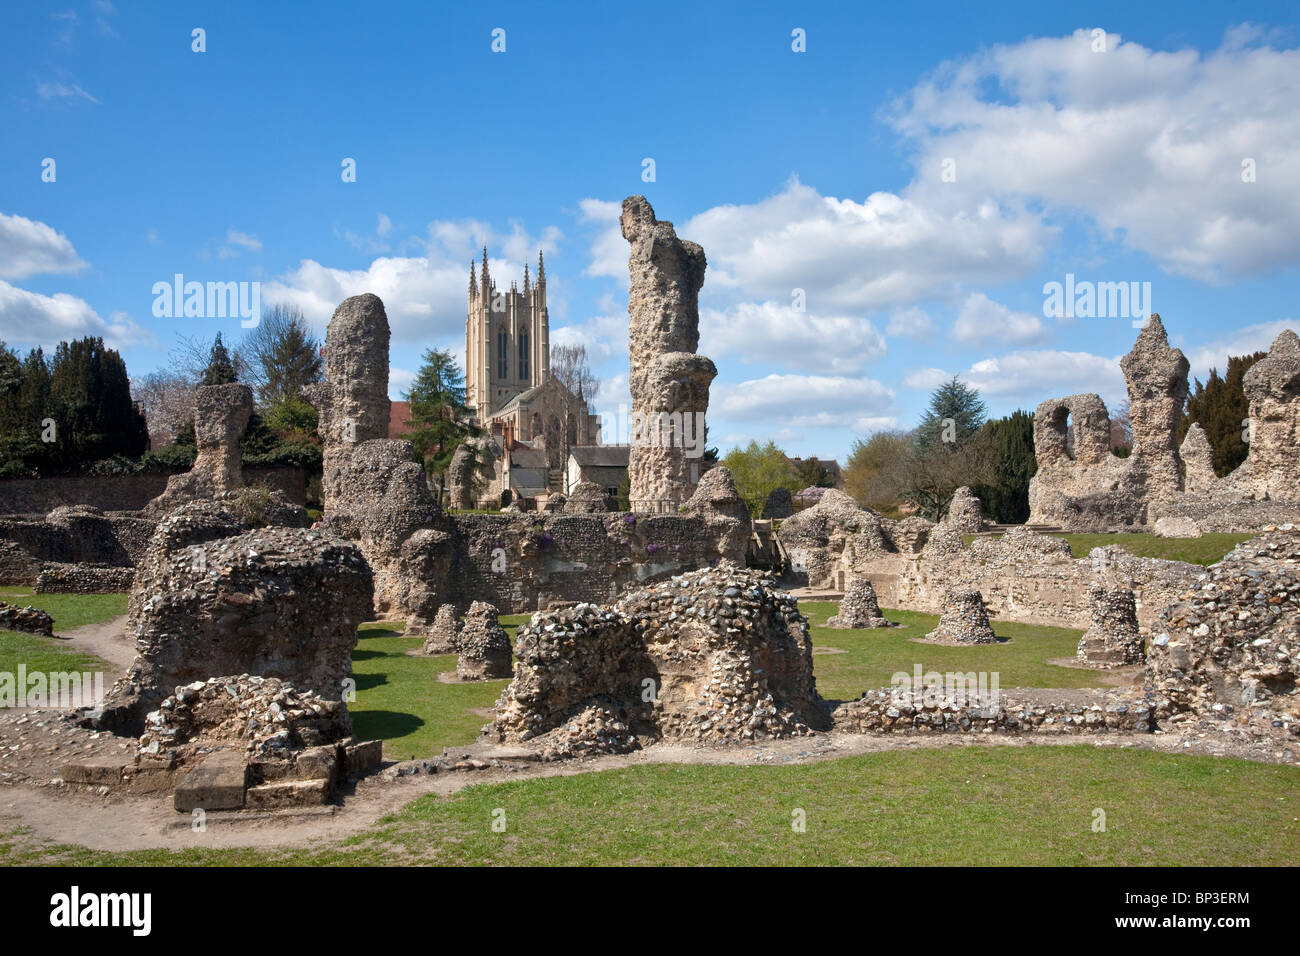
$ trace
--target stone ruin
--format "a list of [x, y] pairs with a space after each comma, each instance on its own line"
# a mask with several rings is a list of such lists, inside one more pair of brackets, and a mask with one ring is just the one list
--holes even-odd
[[[778, 532], [778, 537], [790, 558], [793, 570], [806, 576], [811, 586], [844, 586], [836, 580], [839, 575], [853, 572], [861, 561], [872, 555], [899, 552], [899, 546], [891, 534], [904, 523], [884, 518], [876, 512], [863, 508], [847, 494], [836, 489], [824, 489], [816, 504], [784, 520]], [[914, 525], [904, 529], [904, 537], [910, 544], [918, 538]], [[926, 522], [927, 532], [920, 537], [928, 538], [928, 528], [934, 527]]]
[[671, 223], [657, 220], [645, 196], [631, 196], [623, 201], [620, 223], [622, 235], [631, 245], [629, 264], [630, 388], [634, 421], [645, 421], [649, 434], [638, 438], [635, 424], [629, 459], [630, 501], [633, 512], [674, 512], [692, 496], [699, 478], [700, 459], [688, 457], [690, 441], [698, 441], [703, 450], [703, 417], [707, 410], [710, 384], [718, 372], [712, 360], [696, 354], [699, 338], [698, 294], [704, 280], [707, 259], [701, 246], [678, 238]]
[[102, 728], [136, 734], [147, 713], [155, 709], [176, 687], [222, 675], [247, 674], [279, 678], [333, 701], [343, 695], [359, 624], [371, 617], [372, 575], [360, 552], [352, 543], [319, 531], [280, 527], [250, 529], [230, 511], [217, 504], [198, 502], [176, 510], [162, 521], [138, 573], [128, 608], [128, 627], [135, 635], [137, 657], [125, 676], [113, 686], [96, 720]]
[[456, 639], [456, 649], [458, 654], [457, 675], [461, 681], [489, 680], [510, 677], [512, 672], [512, 654], [509, 638], [499, 622], [497, 608], [485, 602], [476, 601], [471, 604], [462, 621]]
[[[374, 771], [383, 759], [380, 741], [359, 742], [353, 735], [351, 721], [345, 703], [295, 688], [278, 678], [246, 675], [215, 677], [176, 688], [148, 718], [129, 775], [162, 775], [174, 789], [175, 810], [270, 810], [325, 804], [341, 781]], [[74, 779], [85, 768], [71, 768]]]
[[497, 704], [497, 718], [484, 729], [489, 740], [527, 742], [548, 758], [639, 749], [643, 740], [672, 739], [727, 743], [800, 735], [829, 725], [815, 686], [809, 630], [794, 600], [761, 572], [723, 565], [693, 572], [630, 593], [610, 607], [585, 603], [536, 615], [517, 632], [515, 676]]
[[599, 514], [609, 512], [605, 494], [598, 484], [590, 481], [580, 481], [572, 488], [564, 502], [562, 510], [566, 514]]
[[829, 618], [825, 626], [830, 628], [853, 629], [864, 629], [888, 627], [894, 626], [881, 613], [874, 588], [867, 578], [852, 578], [839, 607], [839, 613]]
[[375, 612], [380, 616], [406, 617], [408, 633], [419, 633], [431, 622], [441, 602], [438, 585], [445, 580], [450, 564], [451, 530], [409, 442], [387, 439], [390, 405], [388, 395], [390, 330], [382, 301], [371, 293], [349, 298], [338, 306], [326, 330], [324, 382], [306, 387], [305, 395], [319, 411], [319, 429], [323, 444], [322, 497], [330, 531], [357, 543], [374, 574]]
[[194, 423], [197, 453], [191, 471], [169, 477], [165, 491], [146, 506], [145, 513], [160, 516], [185, 503], [212, 498], [221, 493], [243, 488], [241, 441], [254, 408], [253, 391], [248, 385], [236, 383], [198, 387], [195, 393]]
[[725, 466], [715, 465], [704, 474], [690, 499], [680, 509], [683, 514], [698, 516], [703, 519], [708, 539], [716, 543], [718, 558], [740, 564], [744, 563], [752, 530], [752, 523], [748, 509], [736, 488], [731, 473]]
[[1177, 601], [1164, 608], [1155, 626], [1149, 656], [1149, 677], [1155, 693], [1168, 697], [1176, 710], [1195, 715], [1230, 720], [1235, 723], [1263, 725], [1261, 729], [1300, 735], [1300, 540], [1300, 527], [1291, 524], [1265, 529], [1265, 533], [1242, 544], [1211, 568]]
[[1126, 459], [1111, 454], [1109, 412], [1097, 394], [1081, 394], [1042, 402], [1035, 413], [1034, 440], [1038, 469], [1030, 484], [1030, 523], [1054, 524], [1075, 531], [1106, 531], [1158, 523], [1161, 518], [1192, 518], [1199, 531], [1249, 530], [1300, 515], [1300, 461], [1296, 438], [1300, 428], [1300, 338], [1287, 329], [1277, 337], [1267, 355], [1248, 370], [1243, 381], [1253, 433], [1246, 461], [1231, 474], [1219, 479], [1214, 473], [1212, 450], [1203, 430], [1194, 424], [1180, 446], [1175, 438], [1188, 387], [1189, 362], [1179, 349], [1170, 347], [1160, 316], [1152, 314], [1121, 364], [1126, 379], [1133, 433], [1133, 449]]
[[1144, 640], [1139, 631], [1134, 592], [1130, 589], [1094, 585], [1088, 590], [1091, 612], [1091, 627], [1082, 635], [1077, 652], [1077, 660], [1086, 666], [1105, 669], [1141, 663], [1146, 659]]
[[46, 612], [30, 606], [18, 606], [0, 600], [0, 630], [9, 630], [49, 636], [53, 635], [53, 618]]
[[984, 531], [988, 524], [984, 516], [981, 500], [968, 487], [964, 486], [957, 489], [949, 504], [941, 525], [962, 534], [974, 534]]
[[459, 624], [457, 608], [451, 604], [443, 604], [438, 610], [421, 649], [423, 655], [439, 655], [457, 652]]
[[943, 610], [938, 626], [926, 635], [925, 642], [952, 645], [992, 644], [997, 642], [990, 624], [983, 596], [978, 590], [962, 588], [950, 588], [945, 593]]

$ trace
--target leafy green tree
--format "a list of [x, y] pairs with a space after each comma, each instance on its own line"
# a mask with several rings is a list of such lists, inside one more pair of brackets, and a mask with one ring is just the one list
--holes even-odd
[[771, 440], [761, 447], [756, 441], [752, 441], [744, 448], [735, 448], [723, 458], [722, 464], [730, 470], [738, 492], [745, 501], [752, 517], [759, 518], [768, 496], [778, 487], [785, 487], [793, 493], [802, 489], [796, 488], [797, 477], [786, 455]]
[[982, 429], [991, 444], [992, 462], [992, 482], [972, 486], [972, 490], [981, 500], [987, 517], [999, 523], [1024, 523], [1029, 517], [1028, 489], [1030, 480], [1036, 472], [1036, 460], [1033, 441], [1033, 415], [1023, 410], [1018, 410], [1009, 416], [986, 422]]
[[1221, 378], [1216, 368], [1212, 368], [1206, 384], [1194, 379], [1194, 387], [1188, 398], [1177, 436], [1181, 443], [1192, 423], [1199, 423], [1206, 433], [1214, 454], [1214, 466], [1216, 474], [1223, 477], [1239, 466], [1247, 457], [1249, 450], [1247, 442], [1243, 440], [1244, 422], [1249, 416], [1249, 404], [1244, 392], [1243, 382], [1245, 374], [1254, 363], [1266, 356], [1267, 352], [1257, 352], [1250, 355], [1228, 357], [1226, 375]]
[[238, 381], [238, 376], [234, 361], [222, 340], [221, 333], [217, 332], [209, 354], [207, 365], [199, 382], [200, 386], [228, 384]]
[[320, 381], [322, 373], [320, 343], [311, 333], [300, 309], [292, 305], [274, 304], [265, 310], [257, 327], [248, 334], [238, 349], [237, 361], [245, 370], [244, 378], [254, 387], [259, 405], [269, 408], [289, 399], [297, 399], [305, 385]]
[[[126, 366], [118, 352], [105, 347], [102, 338], [86, 338], [59, 344], [50, 367], [48, 389], [50, 413], [58, 428], [57, 441], [50, 444], [52, 460], [57, 467], [75, 469], [118, 454], [135, 460], [148, 449], [148, 433], [144, 413], [132, 400]], [[34, 376], [41, 374], [33, 365]]]
[[795, 482], [801, 486], [799, 490], [810, 487], [829, 488], [835, 485], [834, 475], [816, 456], [792, 462], [795, 473]]
[[846, 492], [864, 506], [882, 511], [891, 511], [897, 506], [897, 499], [882, 497], [877, 479], [891, 463], [909, 455], [913, 447], [912, 436], [902, 431], [880, 431], [865, 440], [856, 440], [851, 447], [843, 474]]
[[464, 375], [449, 350], [430, 349], [425, 351], [421, 366], [410, 389], [404, 396], [410, 405], [410, 420], [413, 430], [407, 437], [430, 474], [444, 474], [456, 449], [466, 439], [478, 435], [480, 430], [471, 424], [470, 411], [466, 405]]
[[950, 381], [940, 386], [932, 392], [928, 408], [916, 430], [915, 441], [920, 448], [926, 449], [938, 443], [960, 444], [973, 436], [985, 421], [986, 407], [977, 390], [967, 385], [954, 376]]

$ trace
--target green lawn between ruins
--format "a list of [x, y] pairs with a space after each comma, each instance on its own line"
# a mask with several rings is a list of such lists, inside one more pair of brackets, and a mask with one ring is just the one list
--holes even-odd
[[[266, 849], [100, 852], [48, 844], [37, 846], [22, 831], [0, 832], [0, 864], [206, 865], [435, 863], [442, 864], [1013, 864], [1209, 865], [1300, 863], [1300, 768], [1081, 745], [973, 748], [878, 753], [809, 765], [752, 767], [658, 765], [472, 787], [447, 797], [422, 796], [366, 833], [326, 846], [279, 851]], [[828, 602], [802, 602], [812, 627], [818, 689], [828, 699], [851, 699], [867, 688], [887, 686], [895, 671], [997, 671], [1001, 688], [1096, 686], [1099, 673], [1047, 663], [1073, 655], [1080, 631], [993, 621], [1001, 645], [962, 648], [915, 644], [938, 620], [932, 615], [886, 609], [899, 628], [869, 631], [832, 630], [822, 626], [837, 606]], [[437, 675], [455, 670], [455, 656], [412, 657], [421, 639], [403, 637], [400, 624], [376, 622], [362, 626], [353, 662], [359, 697], [351, 708], [358, 736], [383, 739], [389, 760], [429, 755], [473, 741], [507, 681], [460, 684], [440, 682]], [[56, 629], [109, 619], [125, 611], [124, 595], [37, 595], [9, 588], [0, 597], [40, 606], [56, 617]], [[45, 638], [0, 631], [0, 668], [86, 669], [95, 663]], [[492, 811], [505, 810], [506, 833], [492, 832]], [[1106, 811], [1106, 832], [1093, 832], [1094, 808]], [[511, 635], [529, 614], [501, 617]], [[806, 833], [790, 827], [796, 809], [807, 818]]]

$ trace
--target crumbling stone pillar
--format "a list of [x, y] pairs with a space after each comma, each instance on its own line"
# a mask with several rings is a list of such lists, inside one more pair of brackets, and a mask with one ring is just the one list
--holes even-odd
[[240, 382], [198, 387], [195, 396], [195, 413], [196, 459], [189, 472], [171, 476], [163, 493], [148, 504], [144, 510], [153, 514], [164, 514], [181, 505], [192, 501], [210, 499], [224, 492], [243, 488], [240, 444], [254, 407], [252, 388]]
[[1111, 668], [1144, 662], [1145, 658], [1144, 642], [1139, 632], [1134, 592], [1126, 588], [1112, 588], [1094, 584], [1089, 590], [1091, 625], [1081, 638], [1077, 652], [1078, 661], [1090, 667]]
[[1245, 489], [1257, 496], [1295, 500], [1300, 498], [1300, 400], [1300, 337], [1286, 329], [1274, 341], [1267, 356], [1254, 364], [1244, 375], [1243, 388], [1249, 403], [1252, 432], [1248, 460], [1242, 467]]
[[892, 626], [891, 622], [885, 619], [879, 608], [877, 597], [871, 582], [865, 578], [852, 578], [849, 583], [837, 615], [831, 617], [827, 622], [827, 627], [847, 629], [879, 628]]
[[383, 303], [377, 296], [368, 293], [346, 299], [336, 310], [327, 328], [324, 358], [324, 382], [306, 387], [305, 393], [319, 413], [318, 429], [323, 441], [323, 463], [322, 494], [325, 513], [330, 514], [338, 506], [342, 474], [357, 444], [374, 439], [387, 439], [391, 403], [388, 397], [390, 331]]
[[945, 592], [941, 618], [937, 627], [923, 638], [926, 642], [959, 645], [996, 643], [996, 639], [988, 619], [986, 606], [980, 590], [965, 588], [952, 588]]
[[1169, 346], [1166, 332], [1159, 315], [1153, 312], [1140, 332], [1133, 348], [1120, 362], [1127, 384], [1133, 435], [1133, 444], [1130, 460], [1133, 477], [1149, 496], [1169, 495], [1182, 488], [1176, 432], [1188, 388], [1189, 362], [1180, 350]]
[[484, 680], [510, 677], [512, 673], [512, 651], [508, 636], [499, 623], [497, 608], [487, 602], [474, 601], [466, 613], [456, 642], [458, 653], [457, 675], [462, 680]]
[[448, 603], [441, 606], [438, 610], [428, 635], [422, 647], [421, 653], [428, 655], [456, 653], [458, 645], [458, 618], [456, 606]]
[[629, 465], [631, 507], [634, 511], [671, 513], [690, 498], [699, 480], [699, 452], [703, 452], [703, 416], [707, 410], [709, 386], [718, 372], [711, 359], [695, 354], [699, 338], [698, 296], [707, 264], [703, 249], [698, 244], [678, 239], [671, 223], [658, 221], [650, 204], [642, 195], [625, 198], [620, 223], [623, 237], [631, 244], [629, 304], [630, 328], [630, 390], [634, 407]]
[[1189, 493], [1204, 493], [1214, 490], [1219, 481], [1214, 470], [1213, 451], [1205, 432], [1199, 423], [1192, 423], [1179, 449], [1179, 454], [1184, 466], [1184, 490]]

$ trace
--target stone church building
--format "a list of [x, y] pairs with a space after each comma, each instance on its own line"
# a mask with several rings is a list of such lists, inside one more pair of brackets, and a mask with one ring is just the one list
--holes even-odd
[[529, 498], [569, 490], [568, 462], [572, 449], [599, 443], [599, 417], [590, 413], [583, 395], [575, 395], [549, 372], [549, 318], [546, 303], [546, 275], [541, 252], [534, 284], [525, 265], [522, 290], [513, 279], [508, 289], [499, 289], [491, 276], [485, 247], [480, 271], [471, 263], [466, 331], [466, 401], [477, 423], [488, 432], [478, 455], [484, 500], [501, 500], [507, 489], [513, 497]]

